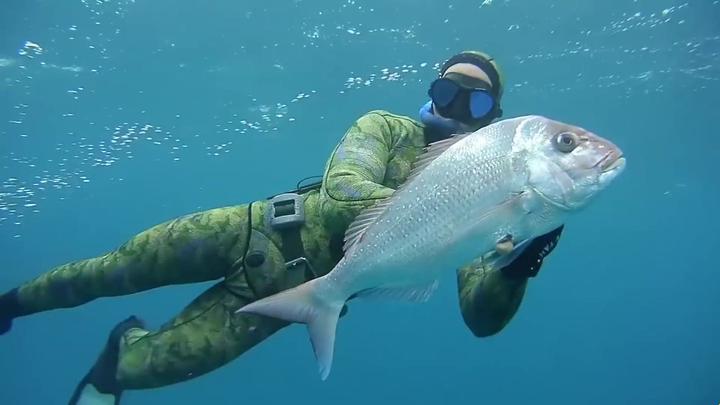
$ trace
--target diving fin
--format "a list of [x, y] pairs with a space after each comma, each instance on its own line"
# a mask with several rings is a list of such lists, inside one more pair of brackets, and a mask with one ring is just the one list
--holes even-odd
[[12, 318], [6, 317], [0, 317], [0, 335], [2, 335], [6, 333], [11, 329], [12, 325]]
[[120, 344], [123, 336], [129, 329], [144, 328], [144, 323], [134, 316], [132, 316], [117, 324], [111, 331], [105, 347], [94, 365], [77, 386], [70, 400], [68, 405], [119, 405], [122, 391], [117, 380], [116, 375], [119, 359]]

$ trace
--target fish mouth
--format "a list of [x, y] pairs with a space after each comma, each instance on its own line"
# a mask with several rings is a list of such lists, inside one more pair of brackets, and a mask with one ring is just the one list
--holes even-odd
[[603, 173], [610, 172], [624, 166], [626, 160], [621, 152], [612, 151], [609, 152], [595, 164], [595, 168], [599, 166]]
[[625, 165], [626, 159], [622, 156], [620, 156], [616, 159], [615, 159], [603, 168], [603, 173], [605, 173], [613, 171], [617, 169], [621, 169]]

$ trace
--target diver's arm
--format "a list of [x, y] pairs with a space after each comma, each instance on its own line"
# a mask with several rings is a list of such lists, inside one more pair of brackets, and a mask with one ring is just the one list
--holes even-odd
[[523, 253], [511, 263], [498, 271], [488, 269], [477, 263], [463, 267], [458, 272], [458, 286], [460, 306], [464, 321], [473, 334], [479, 337], [484, 337], [496, 334], [504, 328], [516, 313], [521, 303], [527, 284], [528, 279], [537, 275], [545, 257], [555, 248], [563, 229], [563, 226], [533, 240]]
[[325, 223], [336, 231], [342, 232], [363, 209], [391, 195], [395, 189], [382, 185], [394, 140], [394, 129], [381, 112], [369, 112], [357, 120], [348, 130], [333, 152], [326, 165], [321, 191], [322, 216]]
[[376, 200], [385, 198], [392, 194], [394, 190], [381, 184], [385, 176], [385, 170], [389, 159], [393, 141], [392, 128], [383, 115], [378, 112], [371, 112], [358, 119], [346, 133], [333, 152], [327, 164], [323, 180], [323, 186], [330, 197], [338, 201]]

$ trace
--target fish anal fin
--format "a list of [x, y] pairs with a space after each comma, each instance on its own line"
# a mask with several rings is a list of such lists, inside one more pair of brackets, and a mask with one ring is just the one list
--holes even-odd
[[357, 293], [354, 297], [365, 298], [383, 298], [401, 300], [420, 303], [425, 302], [429, 299], [438, 288], [439, 282], [436, 280], [428, 284], [417, 285], [413, 286], [393, 287], [382, 287], [367, 289]]

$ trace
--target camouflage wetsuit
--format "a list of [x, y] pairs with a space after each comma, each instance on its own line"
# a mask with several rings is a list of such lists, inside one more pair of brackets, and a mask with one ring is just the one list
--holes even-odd
[[[142, 389], [172, 384], [204, 374], [227, 363], [286, 325], [284, 321], [250, 315], [237, 315], [233, 312], [248, 303], [328, 272], [341, 257], [343, 232], [360, 210], [387, 196], [406, 179], [413, 162], [426, 144], [430, 133], [415, 120], [381, 111], [373, 111], [360, 118], [347, 132], [327, 163], [321, 187], [301, 193], [305, 212], [305, 222], [299, 229], [303, 255], [312, 265], [286, 266], [292, 241], [288, 233], [270, 226], [267, 201], [214, 209], [185, 216], [155, 226], [137, 235], [116, 250], [101, 256], [62, 265], [21, 286], [17, 292], [23, 315], [59, 308], [77, 306], [100, 297], [124, 295], [167, 285], [220, 280], [191, 303], [178, 315], [156, 331], [130, 329], [121, 343], [117, 380], [123, 389]], [[513, 316], [521, 301], [529, 274], [535, 275], [544, 255], [551, 251], [559, 235], [559, 231], [543, 243], [543, 252], [512, 263], [520, 270], [493, 273], [474, 263], [458, 270], [459, 301], [464, 320], [475, 336], [488, 336], [501, 330]]]

